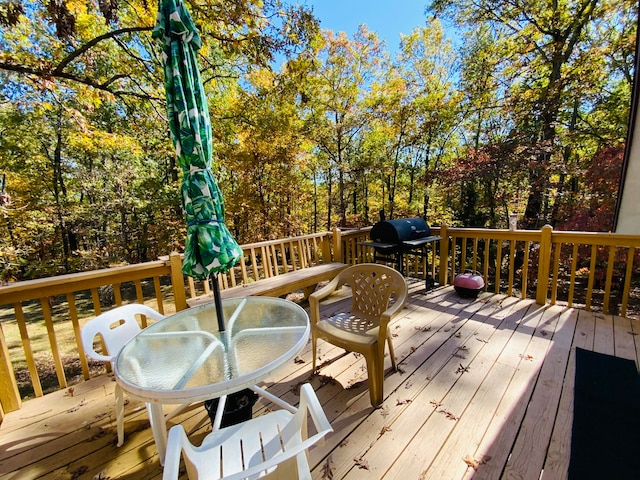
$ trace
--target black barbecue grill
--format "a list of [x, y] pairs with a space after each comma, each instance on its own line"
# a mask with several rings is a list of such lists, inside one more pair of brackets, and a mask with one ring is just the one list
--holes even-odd
[[[381, 261], [395, 264], [397, 270], [403, 273], [403, 256], [407, 254], [419, 256], [428, 259], [426, 248], [428, 244], [441, 239], [441, 237], [431, 235], [431, 229], [423, 219], [419, 218], [402, 218], [404, 219], [383, 220], [375, 224], [370, 231], [370, 242], [360, 242], [361, 245], [375, 248], [374, 261]], [[429, 278], [426, 286], [430, 286]]]

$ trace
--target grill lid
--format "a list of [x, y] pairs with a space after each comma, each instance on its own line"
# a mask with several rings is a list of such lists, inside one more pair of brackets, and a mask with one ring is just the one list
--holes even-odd
[[424, 220], [420, 218], [406, 218], [402, 219], [386, 220], [377, 223], [373, 226], [370, 232], [370, 239], [375, 242], [381, 243], [398, 244], [407, 241], [415, 240], [430, 236], [431, 232], [430, 228]]

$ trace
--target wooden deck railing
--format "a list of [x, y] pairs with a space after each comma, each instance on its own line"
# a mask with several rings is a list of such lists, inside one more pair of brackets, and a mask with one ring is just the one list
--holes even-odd
[[[61, 389], [68, 387], [70, 372], [65, 371], [65, 359], [79, 360], [83, 379], [91, 378], [89, 365], [81, 343], [80, 329], [83, 322], [115, 306], [133, 301], [149, 303], [161, 313], [170, 313], [187, 308], [186, 298], [210, 292], [211, 288], [209, 281], [197, 281], [181, 274], [182, 257], [176, 253], [152, 262], [15, 283], [0, 287], [0, 306], [6, 306], [0, 313], [0, 414], [20, 408], [23, 396], [42, 396], [50, 386], [43, 388], [38, 363], [54, 366], [57, 383], [53, 388]], [[226, 273], [216, 276], [222, 290], [331, 261], [341, 256], [339, 243], [333, 239], [340, 236], [337, 231], [242, 245], [243, 255], [237, 265]], [[49, 348], [45, 349], [40, 341], [39, 351], [35, 353], [33, 336], [30, 331], [33, 324], [39, 324], [46, 333]], [[21, 370], [21, 378], [28, 377], [29, 391], [21, 394], [16, 378], [16, 368]], [[6, 330], [14, 330], [8, 336]]]
[[[441, 236], [442, 240], [427, 246], [428, 258], [412, 255], [404, 256], [404, 270], [407, 275], [436, 278], [440, 285], [450, 284], [457, 273], [469, 269], [480, 272], [485, 278], [486, 288], [496, 292], [533, 298], [540, 304], [565, 301], [570, 305], [581, 305], [588, 310], [598, 306], [604, 312], [628, 316], [630, 299], [633, 300], [634, 275], [640, 267], [637, 251], [640, 246], [640, 236], [579, 232], [555, 232], [548, 226], [539, 231], [450, 228], [445, 225], [432, 228], [432, 234]], [[65, 358], [79, 359], [83, 379], [89, 379], [91, 374], [80, 340], [80, 327], [84, 321], [114, 306], [133, 301], [151, 304], [163, 314], [186, 308], [186, 299], [210, 291], [210, 284], [183, 277], [181, 270], [181, 255], [173, 254], [154, 262], [16, 283], [0, 287], [0, 330], [0, 414], [20, 408], [23, 396], [42, 396], [46, 391], [41, 382], [37, 359], [44, 356], [44, 362], [54, 367], [57, 384], [53, 388], [67, 388], [69, 381], [65, 367]], [[373, 261], [373, 250], [359, 243], [369, 240], [369, 229], [328, 232], [243, 245], [244, 254], [239, 264], [226, 274], [217, 277], [221, 290], [329, 261], [340, 261], [349, 264]], [[40, 347], [41, 351], [34, 351], [30, 330], [37, 323], [46, 332], [48, 347]], [[16, 367], [30, 380], [31, 391], [22, 396], [16, 382]]]
[[[605, 233], [554, 231], [549, 225], [538, 231], [455, 228], [444, 226], [431, 228], [433, 235], [441, 236], [442, 240], [427, 247], [429, 262], [421, 256], [404, 255], [404, 271], [419, 276], [429, 275], [437, 279], [440, 285], [451, 284], [456, 274], [470, 269], [483, 275], [487, 288], [497, 293], [503, 292], [511, 296], [517, 288], [520, 298], [535, 298], [538, 304], [566, 301], [569, 306], [580, 305], [589, 310], [597, 303], [605, 314], [613, 313], [628, 317], [629, 300], [633, 300], [634, 274], [637, 281], [640, 270], [640, 236]], [[370, 262], [374, 252], [358, 243], [368, 240], [369, 229], [342, 232], [341, 241], [346, 263]]]

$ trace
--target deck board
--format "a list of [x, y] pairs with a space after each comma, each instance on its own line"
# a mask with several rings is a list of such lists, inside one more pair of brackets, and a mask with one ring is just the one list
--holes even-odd
[[[296, 405], [300, 384], [311, 382], [335, 431], [310, 451], [313, 479], [495, 479], [526, 478], [562, 479], [569, 465], [576, 346], [639, 361], [640, 327], [637, 321], [561, 306], [537, 306], [534, 301], [483, 292], [477, 300], [462, 299], [449, 287], [425, 292], [424, 282], [410, 281], [410, 302], [391, 326], [399, 372], [392, 372], [387, 357], [384, 407], [374, 410], [370, 404], [363, 358], [320, 341], [319, 374], [311, 373], [312, 351], [309, 342], [294, 361], [268, 378], [263, 385], [272, 393]], [[25, 403], [21, 410], [7, 414], [0, 426], [0, 479], [160, 479], [162, 474], [143, 403], [131, 400], [125, 407], [125, 445], [117, 449], [112, 377], [105, 375], [74, 386], [72, 395], [67, 389]], [[198, 444], [211, 428], [204, 408], [194, 405], [173, 420], [184, 425], [193, 442]], [[333, 314], [348, 305], [348, 287], [322, 305], [322, 315]], [[254, 409], [254, 416], [276, 407], [261, 399]], [[478, 461], [477, 471], [466, 462]]]

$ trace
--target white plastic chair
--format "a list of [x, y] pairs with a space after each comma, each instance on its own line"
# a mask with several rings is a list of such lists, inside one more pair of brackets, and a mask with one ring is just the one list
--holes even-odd
[[[238, 480], [248, 478], [259, 478], [268, 474], [279, 478], [312, 480], [308, 463], [306, 450], [333, 430], [325, 414], [311, 385], [307, 383], [301, 387], [299, 407], [295, 413], [284, 410], [274, 411], [238, 424], [216, 430], [206, 436], [200, 447], [193, 446], [188, 439], [182, 425], [173, 426], [169, 433], [163, 476], [163, 480], [178, 479], [181, 451], [183, 454], [189, 479], [226, 480]], [[307, 439], [306, 425], [307, 413], [311, 414], [317, 433]]]
[[[141, 331], [135, 315], [143, 315], [157, 321], [166, 317], [146, 305], [134, 303], [117, 307], [101, 314], [87, 322], [81, 329], [81, 338], [85, 352], [90, 358], [113, 364], [119, 352], [128, 341]], [[124, 401], [122, 389], [117, 383], [115, 389], [116, 411], [116, 419], [118, 440], [117, 447], [121, 446], [124, 442]], [[96, 336], [102, 336], [107, 355], [96, 352], [94, 348], [94, 340]]]

